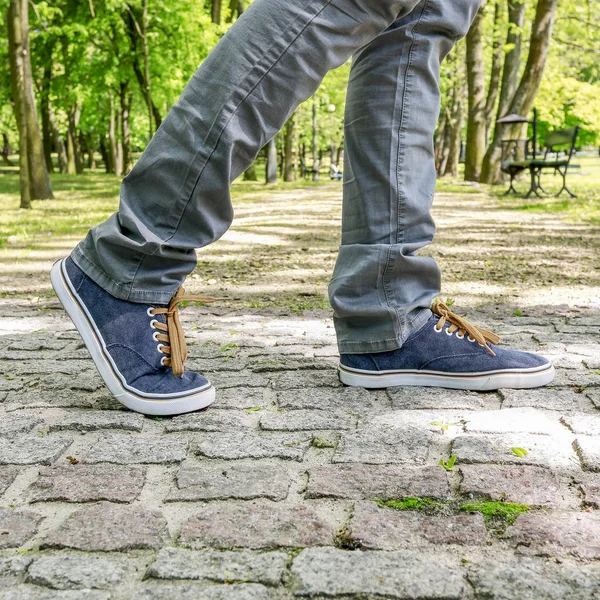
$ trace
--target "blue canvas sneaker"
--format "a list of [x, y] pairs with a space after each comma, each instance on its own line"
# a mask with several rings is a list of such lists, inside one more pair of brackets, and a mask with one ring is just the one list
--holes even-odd
[[184, 337], [177, 311], [178, 304], [183, 301], [210, 301], [214, 299], [185, 295], [181, 287], [168, 305], [146, 305], [117, 299], [96, 284], [69, 257], [55, 262], [51, 272], [51, 281], [56, 294], [81, 335], [104, 382], [115, 397], [128, 408], [147, 415], [175, 415], [202, 409], [215, 400], [215, 391], [209, 380], [199, 374], [184, 372], [184, 363], [187, 354]]
[[501, 388], [530, 388], [546, 385], [554, 379], [554, 368], [548, 360], [539, 355], [497, 347], [498, 336], [472, 324], [455, 314], [444, 303], [436, 302], [431, 307], [432, 315], [425, 325], [409, 337], [401, 348], [392, 351], [369, 354], [342, 354], [339, 366], [340, 379], [344, 384], [368, 388], [380, 388], [411, 385], [476, 390], [493, 390]]

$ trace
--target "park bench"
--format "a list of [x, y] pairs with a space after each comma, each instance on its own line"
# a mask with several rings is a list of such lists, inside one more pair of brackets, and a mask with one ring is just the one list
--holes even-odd
[[541, 176], [544, 169], [551, 169], [562, 177], [562, 187], [554, 196], [559, 196], [564, 190], [573, 198], [577, 197], [567, 188], [566, 179], [568, 169], [576, 166], [570, 164], [575, 148], [580, 127], [576, 126], [567, 129], [559, 130], [547, 134], [544, 143], [544, 153], [543, 158], [539, 159], [529, 150], [533, 139], [522, 139], [502, 140], [502, 159], [501, 170], [510, 175], [510, 185], [505, 195], [511, 192], [518, 193], [513, 184], [515, 177], [524, 170], [530, 170], [530, 187], [525, 197], [530, 197], [532, 193], [541, 198], [540, 190], [543, 194], [548, 194], [541, 185]]

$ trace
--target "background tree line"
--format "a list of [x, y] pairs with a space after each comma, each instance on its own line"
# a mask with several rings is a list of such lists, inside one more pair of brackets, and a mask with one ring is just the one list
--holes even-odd
[[[194, 71], [215, 44], [249, 4], [249, 0], [61, 0], [50, 1], [0, 0], [0, 128], [3, 138], [1, 156], [6, 165], [14, 163], [13, 148], [19, 148], [22, 204], [52, 196], [49, 172], [80, 174], [86, 169], [102, 168], [108, 173], [123, 175], [131, 169], [135, 153], [142, 151]], [[595, 0], [485, 0], [465, 41], [458, 44], [443, 65], [441, 117], [435, 139], [436, 158], [440, 175], [458, 176], [461, 153], [465, 159], [464, 177], [469, 180], [498, 183], [500, 140], [505, 137], [524, 137], [522, 127], [495, 126], [496, 118], [509, 113], [528, 115], [534, 104], [540, 111], [540, 131], [580, 124], [585, 130], [582, 142], [595, 145], [600, 128], [600, 2]], [[300, 176], [318, 177], [320, 167], [339, 162], [343, 143], [343, 111], [349, 63], [328, 74], [315, 97], [302, 104], [264, 151], [267, 182], [281, 177], [288, 182]], [[244, 177], [256, 178], [255, 168], [249, 168]]]

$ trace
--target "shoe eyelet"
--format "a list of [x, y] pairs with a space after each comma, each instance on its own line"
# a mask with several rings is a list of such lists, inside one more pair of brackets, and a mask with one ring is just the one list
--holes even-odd
[[454, 334], [449, 332], [449, 328], [448, 327], [445, 331], [446, 335], [448, 335], [450, 337]]
[[150, 312], [154, 310], [154, 307], [148, 307], [146, 312], [149, 317], [153, 317], [154, 315], [154, 313]]
[[166, 366], [165, 363], [165, 362], [167, 359], [167, 357], [165, 356], [163, 356], [160, 361], [160, 362], [162, 366]]
[[152, 336], [154, 341], [158, 342], [157, 335], [158, 337], [159, 333], [158, 331], [155, 331]]
[[439, 328], [438, 330], [437, 326], [434, 326], [434, 330], [436, 333], [440, 333], [441, 332], [443, 328]]
[[162, 343], [159, 343], [157, 346], [157, 351], [162, 354], [166, 354], [165, 353], [162, 349], [164, 347]]
[[153, 329], [157, 329], [156, 325], [154, 324], [159, 323], [159, 321], [155, 319], [151, 319], [153, 320], [150, 323], [150, 327]]
[[467, 339], [468, 339], [469, 342], [474, 343], [476, 340], [469, 335]]
[[458, 339], [464, 339], [464, 332], [462, 335], [459, 333], [457, 333], [456, 336]]

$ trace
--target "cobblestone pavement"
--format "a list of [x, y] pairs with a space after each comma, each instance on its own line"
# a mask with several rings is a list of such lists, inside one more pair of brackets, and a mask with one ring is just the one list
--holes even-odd
[[[589, 600], [600, 597], [600, 324], [594, 310], [534, 307], [520, 318], [496, 307], [469, 311], [469, 319], [501, 334], [505, 344], [541, 352], [553, 359], [558, 371], [553, 387], [539, 390], [483, 393], [417, 388], [398, 388], [373, 392], [341, 387], [335, 372], [337, 354], [328, 312], [316, 311], [294, 318], [272, 312], [190, 307], [182, 312], [191, 352], [187, 367], [208, 373], [218, 389], [218, 402], [203, 412], [171, 418], [149, 418], [123, 410], [106, 392], [75, 331], [56, 301], [37, 309], [23, 300], [2, 300], [0, 328], [0, 599], [5, 600], [203, 599], [250, 600], [304, 598], [482, 599]], [[517, 510], [517, 518], [490, 515], [501, 508]], [[450, 471], [437, 463], [457, 456]]]

